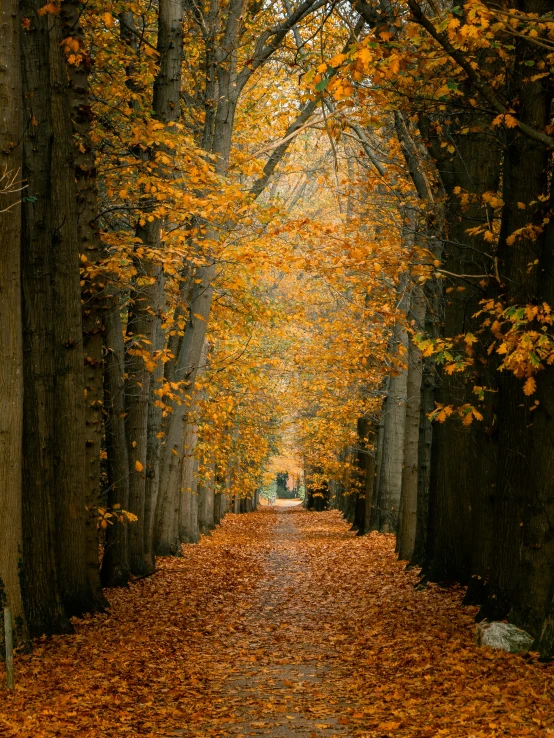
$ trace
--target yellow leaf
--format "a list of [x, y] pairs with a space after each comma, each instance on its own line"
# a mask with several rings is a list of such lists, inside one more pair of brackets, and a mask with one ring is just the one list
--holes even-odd
[[464, 426], [470, 426], [473, 420], [473, 416], [472, 412], [467, 412], [463, 417], [462, 421]]
[[56, 5], [55, 3], [51, 2], [41, 8], [37, 10], [38, 15], [44, 15], [49, 13], [52, 14], [58, 14], [60, 11], [60, 5]]
[[384, 722], [379, 724], [378, 726], [378, 730], [387, 731], [393, 731], [397, 729], [401, 724], [401, 721], [395, 722], [391, 721], [389, 722]]
[[390, 71], [394, 74], [397, 74], [399, 70], [400, 66], [400, 61], [399, 57], [395, 54], [394, 54], [389, 57], [389, 67]]
[[346, 58], [346, 54], [339, 54], [332, 57], [332, 58], [329, 62], [330, 66], [335, 68], [340, 66], [345, 60]]
[[136, 471], [141, 472], [143, 471], [144, 467], [142, 463], [140, 461], [136, 460], [135, 463], [135, 467]]
[[534, 378], [533, 377], [529, 377], [526, 381], [523, 388], [525, 395], [529, 396], [533, 394], [536, 390], [536, 383]]

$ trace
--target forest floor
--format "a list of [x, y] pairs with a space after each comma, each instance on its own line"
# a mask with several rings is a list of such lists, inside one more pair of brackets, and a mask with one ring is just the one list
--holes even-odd
[[266, 508], [254, 514], [227, 516], [221, 527], [197, 546], [186, 546], [183, 559], [159, 559], [159, 570], [152, 578], [135, 582], [129, 589], [109, 592], [112, 607], [108, 614], [76, 622], [75, 635], [40, 640], [32, 654], [18, 656], [15, 692], [0, 691], [0, 736], [48, 736], [181, 736], [185, 738], [220, 736], [324, 737], [329, 736], [409, 737], [554, 736], [554, 666], [538, 663], [534, 657], [516, 656], [474, 646], [474, 609], [461, 607], [463, 591], [433, 586], [416, 590], [417, 575], [395, 559], [393, 537], [374, 534], [356, 539], [337, 512], [309, 513], [297, 508]]

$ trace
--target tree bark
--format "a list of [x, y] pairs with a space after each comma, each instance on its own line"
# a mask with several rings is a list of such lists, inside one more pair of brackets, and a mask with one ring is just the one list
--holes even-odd
[[[404, 444], [404, 456], [402, 476], [401, 501], [401, 507], [402, 511], [397, 542], [398, 554], [401, 560], [411, 560], [415, 545], [417, 518], [418, 484], [419, 474], [418, 466], [419, 462], [419, 434], [421, 399], [422, 359], [420, 349], [410, 340], [408, 350], [408, 366], [407, 389], [406, 420]], [[422, 287], [416, 283], [412, 289], [410, 316], [414, 323], [414, 328], [417, 332], [422, 329], [425, 315], [425, 302]]]
[[25, 603], [31, 635], [64, 631], [69, 627], [66, 615], [79, 615], [102, 607], [90, 583], [85, 544], [85, 469], [84, 465], [85, 431], [81, 304], [73, 138], [66, 91], [67, 81], [60, 23], [58, 16], [38, 15], [41, 4], [32, 0], [21, 5], [22, 15], [32, 19], [32, 29], [22, 35], [22, 51], [25, 111], [24, 130], [24, 176], [28, 184], [23, 210], [22, 250], [22, 276], [24, 343], [24, 501], [23, 508], [24, 542], [23, 546]]
[[[481, 614], [490, 617], [503, 617], [508, 614], [511, 621], [538, 637], [541, 633], [552, 595], [554, 578], [554, 478], [552, 447], [554, 440], [554, 369], [547, 365], [537, 378], [539, 406], [531, 411], [535, 397], [526, 398], [522, 391], [522, 381], [506, 369], [499, 376], [498, 431], [498, 512], [495, 518], [494, 559], [489, 592]], [[551, 228], [541, 229], [532, 235], [525, 232], [511, 244], [505, 240], [518, 229], [526, 225], [543, 223], [545, 208], [537, 202], [549, 192], [549, 170], [551, 166], [551, 152], [546, 144], [524, 137], [518, 129], [509, 132], [504, 165], [503, 197], [504, 203], [499, 245], [500, 274], [504, 287], [506, 305], [554, 303], [554, 288]], [[550, 123], [552, 90], [533, 79], [534, 71], [524, 63], [535, 58], [535, 49], [522, 39], [516, 43], [517, 76], [513, 75], [511, 95], [519, 100], [519, 118], [528, 125], [542, 131]], [[545, 13], [551, 5], [543, 0], [528, 0], [521, 4], [522, 11], [528, 13]], [[518, 207], [518, 202], [526, 204], [525, 211]]]
[[20, 61], [20, 23], [17, 0], [6, 0], [0, 10], [0, 158], [0, 268], [0, 388], [0, 509], [2, 513], [2, 524], [0, 528], [0, 608], [9, 607], [16, 625], [16, 643], [26, 638], [26, 631], [19, 575], [22, 551], [22, 478], [23, 424], [23, 361], [20, 272], [21, 201], [22, 153], [20, 145], [22, 91]]
[[[117, 518], [116, 509], [129, 510], [129, 464], [126, 440], [125, 417], [125, 353], [120, 296], [117, 290], [112, 290], [112, 296], [107, 302], [107, 308], [105, 320], [105, 346], [106, 358], [104, 364], [105, 376], [104, 391], [105, 427], [108, 485], [108, 510], [114, 515], [113, 524], [106, 529], [104, 556], [102, 562], [101, 577], [103, 585], [107, 587], [118, 587], [127, 586], [130, 575], [128, 556], [128, 524], [125, 519], [121, 522]], [[129, 525], [139, 525], [137, 520]]]
[[100, 448], [103, 431], [103, 324], [105, 308], [103, 295], [104, 281], [99, 270], [104, 251], [97, 226], [98, 205], [95, 158], [90, 137], [92, 114], [88, 91], [88, 79], [91, 61], [86, 53], [84, 35], [80, 24], [81, 4], [72, 0], [66, 0], [61, 7], [61, 21], [63, 38], [70, 37], [80, 45], [77, 61], [65, 64], [69, 82], [67, 89], [67, 102], [70, 110], [73, 132], [76, 136], [74, 151], [77, 198], [77, 223], [80, 255], [86, 268], [82, 293], [83, 349], [85, 392], [85, 450], [86, 552], [90, 585], [98, 602], [106, 605], [100, 584], [99, 567], [99, 545], [97, 523], [97, 512], [100, 502]]
[[[133, 348], [127, 348], [125, 401], [126, 409], [126, 433], [129, 470], [129, 511], [138, 517], [138, 522], [129, 528], [128, 542], [129, 552], [129, 566], [132, 574], [141, 576], [151, 571], [145, 556], [145, 520], [148, 426], [151, 374], [147, 367], [143, 355], [144, 351], [149, 352], [155, 340], [155, 317], [151, 309], [158, 301], [161, 266], [148, 261], [143, 264], [137, 261], [137, 267], [140, 271], [135, 290], [132, 296], [127, 327], [127, 338], [133, 340]], [[158, 225], [153, 223], [153, 228], [158, 232]], [[151, 238], [144, 236], [144, 241]]]
[[[199, 530], [202, 535], [208, 535], [215, 528], [214, 515], [215, 494], [214, 493], [214, 479], [211, 472], [209, 478], [203, 481], [198, 483], [198, 520]], [[213, 472], [213, 465], [210, 465], [210, 471]]]
[[[68, 615], [79, 616], [102, 608], [104, 603], [97, 578], [93, 574], [86, 538], [88, 520], [85, 470], [85, 419], [80, 270], [80, 253], [77, 221], [74, 146], [69, 104], [67, 71], [62, 49], [63, 34], [60, 22], [53, 17], [51, 22], [49, 51], [53, 140], [51, 151], [51, 171], [50, 194], [53, 217], [51, 246], [54, 269], [51, 274], [53, 304], [57, 312], [53, 325], [53, 355], [55, 367], [53, 452], [56, 493], [56, 556], [61, 596]], [[96, 574], [98, 570], [98, 554], [96, 550]]]
[[185, 436], [184, 449], [182, 461], [180, 518], [179, 535], [180, 541], [186, 543], [198, 543], [200, 536], [198, 521], [198, 493], [197, 489], [198, 477], [198, 461], [194, 454], [194, 450], [197, 442], [198, 428], [196, 424], [191, 423], [187, 425]]
[[194, 387], [198, 372], [202, 365], [202, 354], [204, 347], [208, 320], [210, 314], [216, 265], [211, 265], [197, 269], [188, 317], [174, 372], [174, 381], [186, 383], [187, 388], [183, 406], [173, 402], [173, 412], [169, 413], [161, 464], [160, 495], [158, 506], [155, 543], [157, 552], [161, 555], [171, 555], [179, 550], [178, 520], [173, 524], [171, 511], [177, 508], [180, 491], [180, 471], [186, 425], [193, 401]]
[[[473, 574], [485, 578], [487, 563], [478, 559], [488, 530], [477, 523], [492, 514], [494, 490], [495, 456], [493, 429], [493, 408], [488, 406], [485, 421], [466, 426], [456, 416], [443, 423], [434, 422], [432, 433], [432, 459], [429, 495], [430, 516], [427, 528], [427, 549], [424, 568], [425, 574], [434, 580], [470, 582]], [[490, 215], [482, 197], [485, 192], [498, 192], [501, 158], [500, 148], [492, 144], [489, 133], [490, 119], [480, 111], [453, 113], [449, 118], [449, 135], [455, 144], [455, 151], [451, 156], [438, 142], [428, 121], [422, 121], [422, 133], [430, 144], [430, 152], [435, 160], [446, 193], [445, 214], [445, 237], [442, 258], [442, 268], [451, 274], [475, 275], [493, 273], [493, 263], [488, 252], [490, 247], [481, 235], [472, 237], [467, 232], [468, 228], [488, 227]], [[486, 294], [478, 278], [461, 280], [449, 276], [445, 282], [447, 286], [440, 304], [439, 322], [441, 335], [454, 339], [470, 331], [477, 332], [480, 324], [472, 318], [479, 308], [479, 302]], [[463, 373], [437, 375], [434, 401], [455, 408], [478, 402], [473, 390], [476, 385], [490, 387], [494, 380], [484, 361], [477, 361]], [[460, 202], [457, 187], [472, 194], [467, 205]], [[485, 355], [484, 348], [478, 345], [474, 346], [474, 356]], [[471, 132], [461, 134], [468, 127]]]
[[[376, 527], [380, 532], [389, 533], [397, 533], [401, 497], [402, 479], [402, 470], [404, 455], [404, 442], [406, 411], [407, 387], [407, 369], [403, 369], [390, 378], [389, 389], [386, 401], [384, 405], [384, 421], [382, 454], [379, 472], [380, 476], [376, 504], [376, 512], [377, 518]], [[398, 324], [395, 328], [395, 336], [394, 343], [407, 349], [407, 331]]]
[[[147, 422], [147, 443], [146, 466], [144, 523], [144, 553], [146, 569], [154, 572], [155, 566], [155, 544], [154, 539], [157, 507], [159, 494], [163, 403], [159, 394], [164, 378], [164, 365], [159, 359], [159, 355], [163, 351], [165, 343], [165, 337], [161, 322], [164, 309], [164, 278], [162, 272], [157, 281], [156, 304], [151, 306], [156, 316], [154, 324], [154, 339], [152, 347], [155, 364], [150, 380], [148, 417]], [[178, 517], [174, 525], [178, 526]]]

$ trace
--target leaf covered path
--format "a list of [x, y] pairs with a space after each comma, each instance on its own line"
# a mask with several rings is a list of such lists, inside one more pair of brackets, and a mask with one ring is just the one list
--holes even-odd
[[446, 590], [432, 585], [423, 590], [413, 588], [418, 576], [396, 561], [392, 537], [375, 535], [355, 538], [337, 512], [310, 513], [297, 509], [268, 509], [247, 515], [229, 515], [218, 530], [198, 545], [185, 547], [185, 558], [159, 560], [160, 571], [152, 578], [134, 583], [129, 590], [110, 592], [111, 613], [77, 623], [75, 635], [44, 639], [29, 656], [20, 656], [17, 663], [17, 688], [14, 694], [0, 693], [0, 736], [183, 736], [189, 738], [212, 736], [376, 736], [449, 736], [554, 735], [553, 666], [473, 646], [473, 608], [461, 608], [462, 590]]

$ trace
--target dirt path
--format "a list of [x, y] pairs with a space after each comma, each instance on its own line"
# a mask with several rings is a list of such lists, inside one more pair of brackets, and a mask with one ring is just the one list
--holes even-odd
[[43, 640], [31, 655], [18, 657], [16, 694], [0, 693], [0, 736], [105, 738], [115, 736], [182, 736], [186, 738], [268, 736], [275, 738], [349, 736], [380, 738], [387, 736], [479, 738], [493, 736], [554, 736], [554, 667], [473, 646], [473, 609], [460, 607], [462, 592], [432, 586], [422, 591], [413, 588], [418, 577], [395, 559], [391, 537], [374, 535], [356, 539], [337, 513], [308, 513], [293, 506], [226, 518], [221, 528], [197, 546], [186, 546], [184, 559], [161, 559], [157, 575], [111, 595], [112, 609], [108, 615], [76, 623], [76, 635]]

